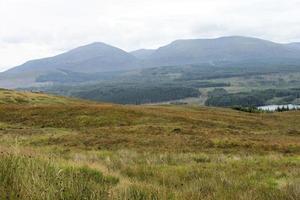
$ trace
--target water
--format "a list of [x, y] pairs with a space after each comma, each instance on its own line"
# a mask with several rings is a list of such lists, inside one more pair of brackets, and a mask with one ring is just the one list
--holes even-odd
[[258, 107], [259, 110], [270, 111], [275, 111], [279, 108], [286, 108], [288, 107], [290, 109], [300, 109], [300, 105], [288, 104], [286, 105], [272, 105], [262, 106]]

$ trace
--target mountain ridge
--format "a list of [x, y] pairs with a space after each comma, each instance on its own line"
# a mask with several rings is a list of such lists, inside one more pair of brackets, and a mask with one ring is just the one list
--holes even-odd
[[[0, 74], [0, 87], [8, 88], [36, 86], [38, 78], [43, 75], [44, 76], [50, 73], [63, 73], [67, 71], [79, 73], [91, 74], [109, 72], [113, 73], [119, 71], [138, 70], [144, 68], [167, 66], [176, 66], [192, 64], [209, 64], [218, 65], [218, 63], [228, 63], [228, 65], [246, 63], [250, 66], [258, 63], [267, 64], [271, 66], [279, 63], [283, 66], [287, 64], [295, 64], [300, 66], [300, 47], [299, 43], [295, 43], [283, 44], [257, 38], [240, 36], [228, 36], [210, 39], [186, 39], [176, 40], [168, 44], [157, 49], [142, 49], [131, 52], [127, 52], [119, 48], [100, 42], [95, 42], [87, 45], [81, 46], [67, 52], [51, 57], [34, 60], [29, 61], [19, 66], [15, 67]], [[48, 81], [42, 84], [50, 84], [54, 81], [46, 78]]]
[[204, 63], [208, 63], [214, 61], [229, 61], [252, 60], [271, 58], [299, 58], [300, 53], [294, 49], [292, 49], [287, 45], [273, 42], [256, 38], [237, 36], [231, 36], [227, 37], [222, 37], [214, 39], [197, 39], [177, 40], [165, 46], [159, 48], [153, 53], [149, 59], [161, 65]]

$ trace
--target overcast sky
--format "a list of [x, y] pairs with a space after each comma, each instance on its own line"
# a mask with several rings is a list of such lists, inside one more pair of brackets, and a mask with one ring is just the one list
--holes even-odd
[[258, 37], [279, 42], [293, 42], [300, 41], [300, 0], [169, 0], [0, 0], [0, 71], [17, 65], [31, 59], [54, 55], [84, 44], [99, 41], [107, 43], [129, 51], [141, 48], [155, 48], [177, 39], [188, 38], [211, 38], [232, 35], [241, 35]]

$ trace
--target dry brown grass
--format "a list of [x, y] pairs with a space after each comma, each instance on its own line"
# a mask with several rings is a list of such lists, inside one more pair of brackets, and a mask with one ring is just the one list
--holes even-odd
[[[28, 171], [35, 169], [40, 165], [45, 166], [41, 160], [44, 156], [52, 158], [51, 165], [58, 167], [71, 166], [78, 168], [84, 167], [102, 172], [105, 176], [119, 178], [119, 183], [112, 187], [104, 189], [105, 199], [298, 199], [300, 195], [299, 183], [300, 175], [300, 112], [296, 111], [281, 113], [247, 113], [226, 109], [189, 106], [125, 106], [109, 104], [102, 104], [44, 95], [27, 93], [27, 96], [43, 95], [43, 100], [36, 103], [15, 103], [5, 102], [0, 105], [0, 150], [11, 155], [21, 156], [22, 163], [27, 163], [26, 157], [31, 156], [36, 158], [36, 166]], [[17, 158], [9, 159], [1, 157], [1, 161], [10, 162]], [[66, 176], [66, 181], [70, 181], [74, 175]], [[14, 171], [9, 171], [13, 179]], [[12, 186], [10, 191], [17, 193]], [[22, 180], [21, 175], [16, 180]], [[32, 185], [32, 190], [38, 189]], [[25, 180], [31, 181], [27, 176]], [[73, 187], [68, 189], [73, 192]]]
[[231, 151], [257, 151], [266, 152], [271, 151], [291, 153], [299, 153], [300, 149], [300, 111], [281, 113], [266, 113], [252, 114], [217, 108], [177, 106], [125, 106], [105, 104], [71, 103], [64, 105], [19, 105], [5, 104], [0, 106], [0, 116], [2, 124], [1, 135], [21, 136], [26, 140], [33, 140], [32, 143], [36, 145], [56, 145], [86, 149], [115, 149], [125, 148], [152, 151], [180, 151], [184, 152], [203, 151], [213, 149]]

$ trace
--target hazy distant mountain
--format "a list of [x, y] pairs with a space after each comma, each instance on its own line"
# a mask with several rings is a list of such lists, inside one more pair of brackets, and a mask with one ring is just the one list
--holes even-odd
[[51, 73], [59, 73], [63, 74], [67, 71], [77, 72], [91, 74], [103, 72], [108, 72], [124, 70], [134, 69], [138, 67], [138, 60], [132, 55], [122, 50], [112, 46], [102, 43], [93, 43], [88, 45], [77, 48], [65, 53], [52, 57], [29, 61], [24, 64], [11, 69], [5, 72], [0, 74], [0, 87], [10, 87], [30, 86], [35, 83], [36, 80], [39, 76], [44, 75]]
[[194, 64], [212, 66], [218, 66], [224, 63], [231, 65], [236, 65], [241, 67], [250, 66], [266, 65], [270, 67], [277, 65], [284, 67], [291, 64], [294, 66], [300, 66], [300, 43], [282, 44], [255, 38], [233, 36], [231, 37], [225, 37], [214, 39], [202, 39], [180, 40], [175, 41], [170, 44], [154, 50], [141, 49], [130, 53], [103, 43], [95, 43], [80, 47], [70, 51], [53, 57], [30, 61], [22, 65], [0, 74], [0, 87], [12, 88], [15, 87], [25, 87], [48, 84], [54, 82], [64, 83], [71, 82], [83, 82], [91, 80], [97, 81], [99, 77], [107, 78], [107, 76], [113, 77], [117, 71], [123, 71], [143, 68], [147, 67], [170, 66], [176, 66]]
[[296, 59], [300, 58], [300, 51], [298, 51], [288, 45], [280, 44], [255, 38], [242, 37], [238, 36], [231, 37], [225, 37], [214, 39], [202, 39], [180, 40], [175, 41], [170, 44], [157, 49], [148, 59], [155, 65], [169, 65], [192, 64], [206, 63], [223, 62], [242, 62], [240, 61], [265, 62], [279, 60], [283, 60]]
[[138, 50], [130, 52], [131, 54], [137, 58], [142, 60], [147, 59], [157, 50], [149, 49], [141, 49], [139, 50]]
[[300, 49], [300, 42], [298, 43], [293, 43], [287, 44], [289, 47], [296, 48]]
[[63, 69], [64, 70], [69, 70], [77, 72], [83, 72], [90, 73], [107, 71], [111, 71], [124, 70], [131, 69], [137, 66], [137, 61], [135, 57], [128, 53], [122, 50], [112, 46], [102, 43], [93, 43], [88, 45], [77, 48], [65, 53], [52, 57], [37, 60], [29, 61], [22, 65], [7, 71], [6, 73], [15, 73], [33, 71], [50, 71]]

